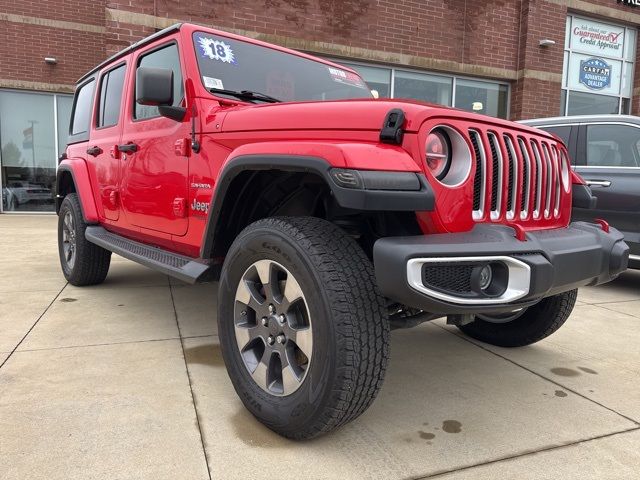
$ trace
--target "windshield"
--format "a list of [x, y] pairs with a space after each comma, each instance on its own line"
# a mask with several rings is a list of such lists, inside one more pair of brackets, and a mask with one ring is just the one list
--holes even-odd
[[[246, 42], [202, 32], [194, 32], [193, 39], [202, 82], [207, 89], [215, 93], [215, 90], [249, 91], [266, 95], [282, 101], [334, 100], [360, 98], [372, 98], [371, 93], [364, 81], [356, 74], [302, 57]], [[248, 99], [254, 101], [260, 99]]]

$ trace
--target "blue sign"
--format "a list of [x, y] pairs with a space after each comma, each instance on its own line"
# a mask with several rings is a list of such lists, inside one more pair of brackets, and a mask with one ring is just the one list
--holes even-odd
[[594, 90], [601, 90], [611, 86], [611, 79], [612, 67], [602, 59], [596, 58], [592, 58], [581, 62], [580, 61], [579, 82], [588, 88]]

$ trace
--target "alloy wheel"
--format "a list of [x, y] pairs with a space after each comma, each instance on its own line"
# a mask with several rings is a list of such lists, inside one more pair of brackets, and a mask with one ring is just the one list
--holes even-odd
[[71, 211], [67, 210], [64, 215], [63, 224], [63, 238], [62, 242], [64, 258], [67, 265], [70, 270], [74, 267], [76, 256], [76, 232], [73, 217]]
[[290, 272], [280, 264], [271, 260], [261, 260], [254, 263], [244, 272], [236, 291], [234, 311], [234, 327], [237, 346], [245, 367], [257, 385], [268, 393], [277, 396], [286, 396], [292, 394], [302, 385], [311, 364], [313, 345], [311, 319], [306, 299], [298, 282]]

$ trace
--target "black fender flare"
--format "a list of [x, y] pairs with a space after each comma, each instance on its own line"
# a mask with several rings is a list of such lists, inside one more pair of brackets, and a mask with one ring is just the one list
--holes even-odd
[[[221, 171], [216, 182], [199, 255], [204, 259], [210, 259], [214, 251], [214, 241], [221, 227], [220, 218], [228, 189], [235, 178], [240, 174], [247, 171], [276, 170], [290, 172], [313, 173], [325, 181], [336, 201], [343, 208], [366, 211], [430, 211], [434, 209], [435, 201], [434, 193], [424, 174], [416, 172], [357, 170], [335, 167], [320, 157], [297, 155], [260, 155], [253, 154], [238, 156], [228, 161]], [[359, 184], [347, 187], [340, 185], [333, 171], [354, 173], [360, 179]]]

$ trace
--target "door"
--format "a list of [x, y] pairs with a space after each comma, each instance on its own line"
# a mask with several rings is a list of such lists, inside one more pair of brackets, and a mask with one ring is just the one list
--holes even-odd
[[123, 95], [127, 66], [125, 62], [103, 73], [100, 77], [95, 112], [95, 119], [92, 123], [91, 139], [87, 145], [86, 157], [94, 172], [98, 189], [97, 193], [106, 218], [110, 220], [117, 221], [119, 217], [120, 205], [119, 189], [120, 177], [120, 161], [118, 157], [117, 146], [120, 142], [122, 125], [120, 121]]
[[578, 164], [575, 169], [584, 179], [598, 199], [595, 210], [574, 209], [574, 216], [576, 220], [592, 221], [594, 217], [604, 219], [623, 233], [633, 255], [640, 255], [640, 126], [618, 123], [582, 125], [579, 133]]
[[[187, 211], [188, 183], [188, 159], [181, 148], [176, 148], [176, 142], [184, 143], [190, 134], [189, 121], [179, 122], [159, 115], [157, 107], [139, 105], [135, 103], [135, 70], [129, 75], [130, 81], [128, 111], [127, 117], [124, 122], [122, 136], [119, 146], [122, 176], [121, 185], [122, 208], [130, 224], [145, 229], [180, 236], [187, 232], [188, 222]], [[169, 69], [173, 70], [174, 94], [174, 106], [184, 106], [184, 84], [178, 46], [175, 40], [134, 54], [132, 64], [137, 67], [151, 67]]]

